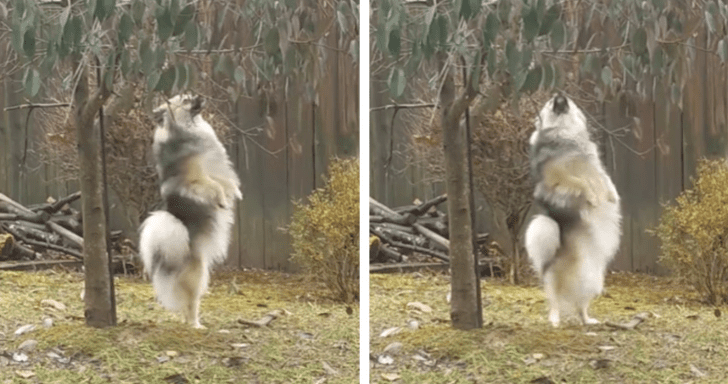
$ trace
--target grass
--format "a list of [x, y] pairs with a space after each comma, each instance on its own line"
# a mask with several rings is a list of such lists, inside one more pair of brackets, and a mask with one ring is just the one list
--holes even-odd
[[[0, 383], [262, 383], [351, 383], [358, 380], [359, 323], [358, 306], [350, 307], [327, 298], [328, 292], [304, 277], [258, 271], [218, 273], [213, 277], [210, 291], [202, 300], [201, 320], [208, 330], [196, 330], [182, 324], [178, 316], [165, 310], [154, 301], [151, 285], [138, 278], [116, 277], [118, 326], [101, 329], [85, 327], [82, 300], [83, 274], [70, 272], [44, 271], [39, 272], [0, 272]], [[264, 328], [249, 328], [238, 323], [237, 319], [257, 320], [274, 309], [284, 309], [287, 313]], [[24, 340], [37, 340], [36, 348], [25, 353], [28, 361], [14, 362], [13, 355]], [[17, 336], [15, 330], [26, 324], [36, 324], [36, 330]], [[55, 300], [67, 306], [61, 310], [41, 302], [45, 299]], [[41, 325], [45, 318], [53, 318], [54, 325], [48, 329]]]
[[[449, 290], [449, 276], [427, 273], [402, 275], [371, 275], [370, 326], [372, 355], [380, 359], [385, 355], [393, 359], [371, 363], [371, 383], [547, 383], [551, 382], [586, 383], [608, 382], [633, 383], [728, 383], [728, 321], [724, 314], [728, 308], [701, 305], [693, 290], [677, 285], [671, 279], [623, 273], [609, 275], [607, 279], [607, 293], [592, 303], [590, 314], [603, 322], [626, 323], [639, 312], [649, 312], [652, 316], [633, 330], [617, 330], [602, 324], [584, 327], [572, 319], [556, 330], [548, 324], [543, 292], [537, 287], [520, 287], [497, 281], [482, 281], [482, 291], [485, 327], [470, 331], [458, 331], [451, 328], [446, 297]], [[406, 305], [412, 302], [420, 302], [432, 308], [432, 312], [423, 312]], [[401, 331], [392, 336], [380, 337], [383, 331], [392, 327], [401, 327]], [[384, 353], [385, 347], [396, 342], [402, 344], [397, 351]], [[416, 328], [407, 326], [414, 320], [420, 325]]]

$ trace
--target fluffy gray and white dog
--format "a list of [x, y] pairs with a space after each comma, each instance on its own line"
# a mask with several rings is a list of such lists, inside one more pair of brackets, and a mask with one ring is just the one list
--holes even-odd
[[606, 269], [618, 249], [621, 233], [621, 213], [618, 193], [599, 158], [597, 145], [590, 139], [585, 116], [574, 102], [561, 94], [557, 94], [545, 104], [536, 121], [536, 130], [530, 138], [531, 152], [531, 173], [536, 185], [534, 195], [536, 206], [542, 211], [532, 218], [525, 233], [525, 246], [533, 267], [542, 279], [550, 308], [548, 317], [553, 326], [558, 326], [562, 312], [575, 310], [584, 324], [595, 324], [600, 322], [588, 316], [588, 307], [591, 300], [602, 292]]
[[158, 302], [168, 309], [181, 312], [186, 322], [197, 328], [204, 328], [199, 321], [199, 302], [208, 285], [210, 271], [214, 264], [223, 261], [227, 255], [234, 218], [234, 201], [241, 198], [240, 181], [224, 148], [212, 128], [200, 114], [205, 102], [202, 98], [178, 94], [154, 110], [156, 128], [154, 133], [153, 152], [160, 181], [163, 209], [152, 212], [141, 226], [139, 249], [146, 273], [151, 278]]

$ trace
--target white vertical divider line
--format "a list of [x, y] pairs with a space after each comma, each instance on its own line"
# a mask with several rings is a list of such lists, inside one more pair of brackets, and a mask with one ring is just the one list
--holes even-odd
[[369, 383], [370, 367], [369, 362], [370, 348], [369, 311], [370, 307], [369, 296], [369, 207], [370, 142], [369, 127], [370, 115], [369, 111], [370, 107], [370, 44], [369, 40], [370, 18], [369, 0], [359, 1], [360, 6], [359, 49], [359, 129], [360, 135], [359, 139], [360, 191], [360, 320], [360, 357], [359, 361], [360, 383], [364, 384]]

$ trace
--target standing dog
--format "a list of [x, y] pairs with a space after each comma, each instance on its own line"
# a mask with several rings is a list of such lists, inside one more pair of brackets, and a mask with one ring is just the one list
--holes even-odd
[[141, 226], [139, 249], [146, 273], [151, 278], [158, 301], [167, 309], [181, 312], [186, 322], [197, 328], [204, 328], [199, 321], [199, 301], [208, 285], [210, 270], [215, 263], [224, 261], [227, 255], [233, 221], [235, 199], [241, 199], [240, 181], [224, 148], [212, 128], [199, 113], [205, 103], [201, 97], [177, 95], [154, 110], [155, 127], [153, 149], [164, 208], [151, 213]]
[[621, 217], [618, 193], [600, 160], [596, 144], [590, 140], [585, 116], [572, 100], [558, 93], [545, 104], [536, 121], [536, 130], [530, 138], [531, 150], [531, 172], [536, 185], [534, 193], [535, 203], [544, 212], [534, 216], [528, 226], [525, 236], [525, 246], [534, 268], [541, 278], [550, 308], [548, 319], [554, 327], [559, 325], [561, 313], [568, 309], [576, 310], [583, 324], [595, 324], [600, 322], [588, 316], [588, 307], [591, 300], [602, 292], [607, 265], [613, 258], [618, 248], [621, 234]]

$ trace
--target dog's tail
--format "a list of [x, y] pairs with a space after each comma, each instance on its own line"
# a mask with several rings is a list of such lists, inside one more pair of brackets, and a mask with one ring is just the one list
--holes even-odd
[[556, 256], [556, 252], [560, 246], [560, 229], [558, 223], [548, 216], [538, 214], [533, 217], [525, 233], [525, 244], [526, 250], [534, 268], [541, 277], [553, 262]]
[[141, 226], [139, 249], [145, 272], [152, 281], [158, 301], [165, 307], [171, 310], [181, 310], [185, 303], [181, 302], [176, 291], [178, 276], [192, 257], [190, 247], [190, 237], [188, 229], [177, 217], [166, 211], [153, 211]]

